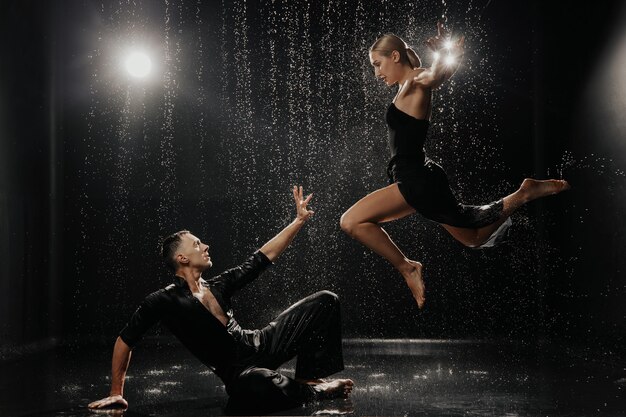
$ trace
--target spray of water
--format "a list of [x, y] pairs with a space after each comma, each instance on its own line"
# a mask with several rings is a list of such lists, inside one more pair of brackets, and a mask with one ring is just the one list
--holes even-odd
[[[283, 227], [293, 216], [290, 187], [299, 183], [315, 195], [311, 206], [317, 214], [281, 261], [281, 267], [261, 284], [253, 284], [251, 292], [262, 292], [264, 297], [250, 297], [252, 306], [283, 306], [321, 288], [344, 292], [353, 287], [357, 293], [345, 316], [371, 322], [371, 335], [383, 334], [386, 323], [405, 316], [409, 327], [417, 323], [428, 333], [428, 323], [450, 312], [443, 306], [419, 317], [400, 278], [383, 260], [344, 235], [337, 226], [341, 214], [362, 196], [386, 185], [385, 170], [388, 153], [384, 112], [395, 91], [378, 84], [368, 61], [367, 49], [379, 35], [392, 31], [405, 39], [429, 66], [432, 58], [422, 42], [434, 33], [437, 18], [453, 28], [453, 36], [466, 35], [467, 54], [458, 74], [434, 96], [432, 126], [426, 149], [429, 156], [442, 164], [461, 200], [479, 205], [514, 191], [520, 185], [503, 180], [510, 172], [502, 161], [502, 137], [497, 116], [499, 99], [493, 87], [496, 68], [482, 16], [486, 6], [469, 1], [460, 8], [443, 1], [380, 1], [372, 14], [369, 1], [271, 1], [258, 3], [242, 0], [222, 1], [220, 5], [169, 0], [157, 5], [141, 1], [100, 4], [99, 13], [103, 23], [90, 59], [89, 107], [85, 110], [86, 135], [79, 146], [85, 157], [79, 172], [82, 186], [77, 191], [81, 233], [77, 266], [78, 275], [85, 275], [82, 258], [94, 253], [103, 269], [97, 273], [113, 276], [121, 295], [127, 283], [120, 272], [129, 268], [124, 258], [134, 243], [137, 226], [163, 234], [195, 224], [205, 235], [217, 230], [229, 239], [227, 266], [233, 265]], [[504, 298], [528, 299], [527, 291], [540, 291], [535, 277], [551, 273], [549, 264], [567, 264], [571, 259], [559, 260], [559, 252], [537, 236], [535, 220], [524, 210], [516, 214], [513, 246], [482, 253], [464, 251], [436, 225], [415, 216], [384, 226], [408, 255], [428, 264], [429, 289], [456, 302], [457, 308], [471, 316], [474, 304], [489, 301], [490, 282], [507, 275], [510, 282]], [[158, 84], [135, 86], [106, 76], [108, 43], [156, 27], [163, 57]], [[622, 190], [625, 176], [603, 157], [567, 155], [545, 174], [565, 177], [577, 170], [592, 170], [614, 179], [611, 193]], [[476, 330], [478, 323], [457, 321], [443, 320], [457, 329]], [[395, 307], [393, 315], [380, 313], [396, 298], [407, 301]], [[524, 318], [536, 305], [529, 303], [515, 307]], [[92, 235], [109, 235], [107, 242], [91, 242]], [[154, 236], [141, 250], [154, 253]], [[505, 306], [492, 302], [493, 316]], [[93, 284], [77, 286], [76, 297]], [[585, 222], [585, 210], [581, 207], [580, 222]], [[506, 260], [492, 266], [498, 256]]]

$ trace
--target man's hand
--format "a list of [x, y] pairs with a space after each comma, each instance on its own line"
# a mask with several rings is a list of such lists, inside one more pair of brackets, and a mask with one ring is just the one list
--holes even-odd
[[260, 248], [261, 252], [266, 255], [269, 260], [273, 262], [277, 259], [292, 241], [301, 228], [314, 212], [308, 209], [307, 206], [312, 197], [312, 193], [304, 199], [303, 194], [303, 187], [294, 186], [292, 192], [296, 204], [297, 216], [294, 220], [273, 238]]
[[307, 206], [311, 199], [313, 194], [309, 194], [305, 199], [303, 196], [303, 187], [293, 186], [293, 194], [295, 202], [296, 202], [297, 218], [304, 221], [308, 220], [314, 213], [312, 210], [308, 210]]
[[120, 395], [113, 395], [91, 403], [88, 406], [89, 409], [99, 410], [112, 409], [122, 409], [124, 410], [128, 408], [128, 402]]

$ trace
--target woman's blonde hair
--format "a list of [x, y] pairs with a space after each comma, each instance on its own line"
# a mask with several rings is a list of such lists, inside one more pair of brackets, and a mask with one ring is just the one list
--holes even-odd
[[399, 52], [400, 56], [400, 62], [405, 63], [411, 66], [411, 68], [416, 68], [421, 67], [421, 60], [412, 48], [409, 47], [403, 39], [393, 34], [385, 34], [376, 40], [369, 50], [371, 52], [376, 51], [387, 57], [391, 55], [394, 50]]

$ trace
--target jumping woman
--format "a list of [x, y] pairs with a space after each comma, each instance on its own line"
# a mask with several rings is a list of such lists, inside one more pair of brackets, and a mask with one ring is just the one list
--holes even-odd
[[370, 62], [374, 69], [375, 76], [390, 86], [398, 85], [398, 91], [386, 114], [391, 155], [387, 170], [391, 185], [368, 194], [347, 210], [341, 217], [340, 225], [345, 232], [388, 260], [404, 278], [420, 309], [425, 301], [425, 290], [422, 274], [422, 264], [407, 258], [379, 224], [406, 217], [416, 212], [429, 219], [438, 223], [463, 245], [474, 248], [492, 246], [511, 223], [509, 216], [521, 206], [533, 200], [558, 193], [569, 188], [569, 184], [563, 180], [545, 180], [525, 179], [517, 191], [497, 201], [481, 206], [466, 205], [459, 202], [450, 188], [445, 170], [427, 157], [423, 148], [432, 115], [432, 92], [452, 76], [458, 68], [463, 55], [464, 37], [453, 43], [440, 21], [437, 36], [428, 39], [425, 44], [436, 54], [431, 68], [422, 68], [419, 56], [400, 38], [392, 34], [381, 36], [369, 49]]

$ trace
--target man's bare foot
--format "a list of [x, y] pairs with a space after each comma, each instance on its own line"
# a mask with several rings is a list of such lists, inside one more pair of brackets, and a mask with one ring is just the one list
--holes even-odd
[[327, 399], [344, 398], [348, 397], [353, 389], [354, 383], [351, 379], [338, 379], [311, 385], [316, 392], [317, 399], [323, 400]]
[[564, 180], [538, 180], [527, 178], [522, 183], [520, 187], [520, 191], [525, 194], [526, 201], [531, 201], [543, 197], [560, 193], [571, 188], [568, 182]]
[[327, 381], [321, 378], [317, 379], [305, 379], [295, 378], [295, 380], [301, 383], [311, 385], [316, 385], [322, 383], [327, 382]]
[[422, 264], [419, 262], [406, 259], [408, 266], [405, 270], [400, 271], [403, 276], [417, 303], [420, 310], [423, 306], [425, 301], [425, 287], [422, 276]]

